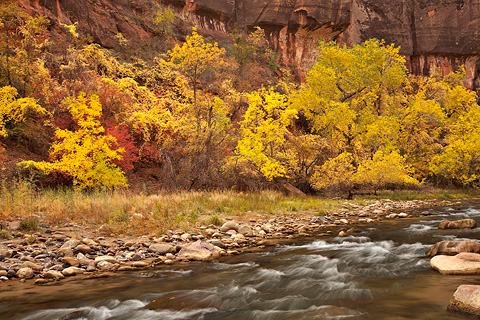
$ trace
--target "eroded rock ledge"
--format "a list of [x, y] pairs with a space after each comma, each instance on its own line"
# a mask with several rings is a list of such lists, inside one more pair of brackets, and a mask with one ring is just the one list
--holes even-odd
[[192, 19], [204, 29], [226, 33], [232, 27], [251, 29], [255, 26], [260, 26], [268, 32], [271, 43], [281, 55], [284, 64], [298, 65], [301, 72], [305, 73], [316, 59], [317, 54], [316, 47], [319, 40], [337, 39], [349, 45], [356, 44], [370, 38], [384, 39], [386, 43], [394, 43], [401, 46], [401, 53], [407, 57], [409, 70], [416, 74], [430, 74], [435, 68], [445, 75], [461, 65], [465, 65], [468, 79], [467, 86], [474, 88], [480, 87], [477, 62], [480, 56], [480, 0], [399, 0], [395, 1], [375, 0], [268, 0], [122, 0], [118, 1], [106, 0], [91, 0], [79, 2], [72, 0], [16, 0], [29, 11], [47, 16], [56, 24], [78, 22], [78, 28], [82, 33], [92, 35], [97, 42], [106, 47], [113, 47], [115, 43], [113, 37], [120, 32], [129, 40], [141, 42], [149, 39], [152, 35], [152, 27], [139, 22], [138, 18], [149, 14], [162, 3], [174, 7], [183, 15]]

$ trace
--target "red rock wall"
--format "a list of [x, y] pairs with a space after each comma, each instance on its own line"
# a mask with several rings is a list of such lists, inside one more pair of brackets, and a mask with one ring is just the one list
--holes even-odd
[[445, 74], [461, 65], [466, 65], [468, 79], [467, 84], [471, 87], [479, 87], [477, 61], [480, 57], [480, 0], [275, 0], [91, 0], [79, 1], [73, 0], [16, 0], [26, 9], [49, 17], [54, 24], [78, 22], [78, 30], [84, 34], [91, 34], [95, 41], [108, 48], [115, 45], [114, 36], [120, 32], [129, 40], [140, 43], [151, 37], [151, 27], [140, 24], [136, 18], [151, 13], [161, 3], [172, 6], [203, 28], [226, 33], [230, 27], [235, 26], [249, 30], [258, 25], [267, 31], [271, 45], [276, 48], [285, 64], [297, 65], [304, 74], [316, 59], [318, 41], [335, 39], [348, 45], [352, 45], [373, 37], [401, 46], [401, 53], [407, 57], [409, 70], [417, 74], [429, 74], [435, 69]]

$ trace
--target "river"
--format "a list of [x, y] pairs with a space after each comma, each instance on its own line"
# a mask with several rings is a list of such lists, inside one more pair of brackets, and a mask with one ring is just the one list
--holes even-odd
[[[480, 203], [471, 203], [466, 205], [431, 209], [432, 215], [422, 218], [389, 221], [359, 229], [357, 233], [346, 237], [305, 239], [294, 245], [282, 245], [231, 257], [224, 257], [218, 261], [209, 263], [186, 263], [160, 267], [154, 270], [122, 273], [115, 277], [57, 283], [53, 286], [28, 286], [12, 289], [8, 299], [0, 300], [0, 318], [29, 320], [56, 319], [75, 311], [83, 311], [84, 319], [223, 319], [257, 320], [308, 319], [468, 319], [471, 317], [449, 312], [445, 309], [457, 287], [462, 284], [480, 284], [480, 276], [443, 276], [429, 268], [429, 260], [424, 255], [430, 245], [442, 240], [479, 239], [480, 230], [438, 230], [437, 224], [444, 219], [472, 218], [480, 222]], [[156, 311], [143, 308], [155, 299], [160, 299]]]

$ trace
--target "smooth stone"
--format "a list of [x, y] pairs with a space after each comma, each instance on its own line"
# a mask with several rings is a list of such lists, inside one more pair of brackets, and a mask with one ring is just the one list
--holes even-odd
[[150, 246], [149, 247], [149, 251], [162, 255], [163, 255], [167, 253], [176, 253], [176, 246], [170, 244], [164, 243], [156, 243], [158, 244], [153, 244]]
[[31, 268], [25, 267], [27, 268], [21, 268], [16, 272], [16, 276], [21, 279], [29, 279], [33, 278], [34, 274], [34, 272]]
[[77, 259], [80, 265], [83, 266], [87, 267], [90, 266], [95, 266], [95, 261], [86, 257], [82, 253], [78, 253], [77, 255]]
[[220, 227], [220, 231], [223, 232], [225, 232], [229, 230], [233, 230], [238, 231], [239, 227], [239, 226], [236, 222], [232, 221], [227, 221]]
[[480, 316], [480, 285], [460, 285], [455, 292], [447, 308], [449, 310], [473, 315]]
[[450, 275], [459, 275], [480, 274], [480, 254], [474, 253], [461, 253], [454, 256], [438, 255], [433, 257], [430, 262], [431, 267], [435, 270], [439, 271], [441, 274]]
[[28, 261], [27, 261], [23, 263], [23, 267], [31, 268], [32, 269], [37, 272], [39, 272], [43, 270], [44, 268], [42, 265], [38, 264]]
[[8, 272], [6, 270], [0, 270], [0, 277], [4, 276], [5, 278], [8, 274]]
[[42, 274], [43, 278], [49, 279], [53, 279], [57, 280], [64, 279], [65, 277], [61, 272], [53, 270], [48, 270]]
[[184, 246], [177, 255], [177, 259], [186, 260], [209, 261], [219, 257], [220, 255], [220, 248], [214, 246], [202, 240], [199, 240], [191, 244]]
[[72, 248], [68, 247], [63, 247], [58, 250], [58, 253], [63, 254], [65, 256], [69, 257], [73, 257], [74, 255]]
[[63, 257], [61, 260], [61, 262], [69, 265], [74, 267], [78, 267], [80, 264], [78, 260], [72, 257]]
[[219, 247], [220, 248], [225, 248], [225, 244], [221, 241], [217, 239], [212, 239], [208, 241], [210, 243], [215, 246]]
[[94, 246], [98, 245], [98, 243], [92, 239], [88, 238], [86, 238], [81, 241], [86, 245], [90, 246]]
[[103, 271], [110, 271], [116, 269], [116, 266], [117, 268], [118, 264], [113, 263], [109, 261], [104, 260], [97, 262], [97, 268], [98, 268]]
[[91, 252], [91, 248], [89, 246], [84, 244], [81, 244], [77, 246], [76, 245], [75, 249], [83, 253], [83, 254], [87, 254]]
[[100, 256], [95, 258], [95, 260], [94, 260], [97, 266], [101, 262], [108, 262], [112, 264], [118, 263], [117, 262], [117, 260], [112, 256], [104, 255], [106, 256]]
[[149, 264], [143, 261], [136, 261], [134, 262], [133, 262], [131, 266], [137, 268], [141, 268], [148, 267], [149, 265]]
[[64, 269], [62, 272], [63, 275], [67, 277], [70, 276], [75, 276], [75, 275], [83, 273], [84, 271], [83, 269], [75, 267], [71, 267]]
[[80, 244], [81, 244], [80, 240], [76, 239], [72, 239], [67, 241], [60, 247], [63, 248], [67, 247], [73, 249], [79, 245]]

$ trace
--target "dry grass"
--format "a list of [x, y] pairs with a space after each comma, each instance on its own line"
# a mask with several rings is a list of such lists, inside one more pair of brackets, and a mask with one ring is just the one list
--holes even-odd
[[[311, 215], [323, 215], [331, 213], [351, 203], [363, 204], [367, 201], [365, 197], [353, 201], [335, 200], [316, 197], [295, 198], [286, 196], [274, 191], [267, 191], [247, 193], [229, 191], [219, 192], [191, 192], [165, 193], [150, 195], [125, 190], [85, 192], [73, 189], [46, 190], [36, 188], [27, 182], [19, 181], [7, 187], [4, 183], [0, 189], [0, 221], [17, 220], [26, 221], [24, 225], [33, 226], [35, 221], [55, 225], [71, 223], [102, 229], [105, 233], [117, 233], [137, 235], [147, 232], [162, 233], [170, 229], [190, 230], [196, 225], [221, 224], [225, 219], [234, 216], [241, 221], [259, 217], [268, 218], [275, 216], [288, 214]], [[404, 191], [390, 193], [385, 192], [369, 199], [389, 198], [399, 200], [422, 199], [446, 199], [472, 197], [471, 193], [440, 190]]]
[[287, 197], [275, 191], [265, 191], [253, 193], [242, 193], [229, 191], [219, 192], [180, 192], [171, 194], [165, 193], [150, 195], [123, 190], [117, 191], [106, 191], [84, 192], [73, 189], [45, 190], [36, 188], [27, 182], [21, 181], [8, 187], [3, 185], [0, 191], [0, 211], [2, 220], [11, 220], [18, 219], [23, 220], [35, 218], [42, 222], [54, 225], [58, 225], [71, 222], [98, 228], [102, 226], [104, 231], [114, 233], [139, 234], [146, 232], [153, 232], [162, 233], [169, 229], [177, 229], [190, 230], [195, 224], [219, 224], [228, 217], [234, 216], [241, 220], [259, 216], [266, 217], [294, 212], [303, 214], [322, 215], [332, 212], [345, 204], [344, 200], [330, 200], [311, 197], [301, 198]]

